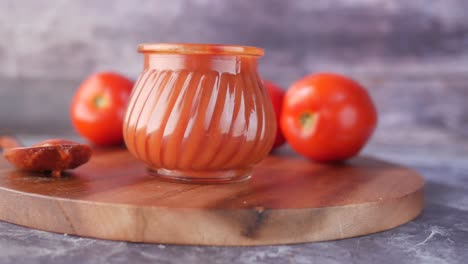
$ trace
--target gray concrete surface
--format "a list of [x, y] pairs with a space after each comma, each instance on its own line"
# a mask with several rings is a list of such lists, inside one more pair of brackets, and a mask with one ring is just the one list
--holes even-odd
[[295, 1], [269, 0], [212, 1], [202, 0], [142, 0], [137, 2], [122, 0], [81, 0], [71, 1], [49, 0], [1, 0], [0, 5], [0, 134], [10, 131], [18, 133], [66, 133], [72, 130], [68, 116], [68, 106], [79, 83], [92, 72], [103, 70], [116, 70], [136, 79], [142, 65], [142, 57], [136, 53], [136, 44], [143, 42], [192, 42], [255, 45], [266, 49], [266, 54], [260, 64], [261, 75], [286, 87], [305, 74], [321, 71], [341, 72], [361, 81], [370, 90], [382, 113], [381, 123], [394, 127], [413, 122], [450, 127], [456, 133], [464, 133], [468, 130], [467, 107], [465, 102], [468, 97], [468, 18], [465, 14], [468, 7], [468, 2], [463, 0], [437, 1], [374, 0]]

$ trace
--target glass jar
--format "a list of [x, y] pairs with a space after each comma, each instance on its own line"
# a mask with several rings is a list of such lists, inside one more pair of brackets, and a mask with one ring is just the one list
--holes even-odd
[[272, 146], [276, 132], [276, 123], [271, 102], [257, 71], [257, 59], [263, 55], [263, 50], [255, 47], [205, 44], [142, 44], [137, 48], [144, 56], [144, 69], [135, 84], [125, 116], [123, 132], [126, 145], [131, 154], [144, 162], [154, 174], [175, 181], [202, 183], [210, 183], [233, 182], [248, 179], [252, 173], [253, 166], [267, 156]]

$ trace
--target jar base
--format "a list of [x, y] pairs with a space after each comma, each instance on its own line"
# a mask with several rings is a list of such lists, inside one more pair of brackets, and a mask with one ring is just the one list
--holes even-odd
[[173, 181], [171, 182], [202, 184], [211, 184], [234, 183], [244, 181], [250, 179], [252, 173], [252, 169], [228, 170], [209, 171], [187, 170], [173, 170], [158, 168], [160, 169], [155, 169], [149, 168], [150, 174], [158, 177], [164, 180]]

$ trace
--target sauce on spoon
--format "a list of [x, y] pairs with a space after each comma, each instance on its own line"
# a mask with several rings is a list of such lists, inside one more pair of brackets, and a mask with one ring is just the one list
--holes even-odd
[[8, 137], [0, 137], [0, 147], [3, 148], [3, 156], [13, 165], [19, 169], [30, 171], [48, 172], [55, 177], [60, 177], [62, 171], [75, 168], [87, 162], [90, 158], [92, 153], [91, 148], [87, 145], [78, 143], [73, 141], [58, 139], [51, 139], [43, 141], [30, 147], [22, 147], [14, 138]]

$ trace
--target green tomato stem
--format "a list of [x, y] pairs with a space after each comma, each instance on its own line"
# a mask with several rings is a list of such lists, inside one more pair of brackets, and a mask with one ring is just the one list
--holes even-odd
[[306, 132], [310, 132], [314, 129], [316, 120], [317, 119], [316, 114], [311, 113], [309, 112], [305, 112], [300, 115], [299, 118], [300, 123], [305, 133]]

